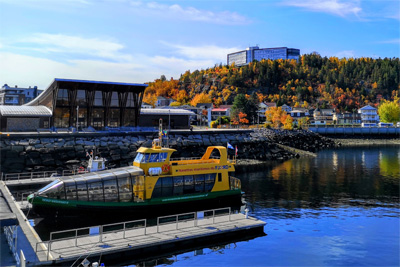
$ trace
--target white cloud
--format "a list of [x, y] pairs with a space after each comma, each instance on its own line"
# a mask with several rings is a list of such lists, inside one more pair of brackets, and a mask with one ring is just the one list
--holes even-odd
[[379, 42], [379, 43], [386, 44], [395, 44], [400, 45], [400, 38], [396, 39], [387, 40]]
[[46, 89], [54, 78], [63, 78], [106, 81], [125, 82], [133, 82], [140, 83], [154, 80], [155, 76], [146, 72], [146, 66], [133, 63], [117, 63], [98, 60], [73, 60], [66, 62], [58, 62], [54, 60], [39, 57], [22, 55], [11, 53], [0, 52], [0, 61], [6, 64], [0, 64], [0, 72], [2, 75], [0, 83], [14, 84], [22, 87], [25, 86], [37, 85], [40, 89]]
[[84, 55], [88, 55], [116, 60], [121, 60], [127, 57], [119, 51], [125, 47], [117, 42], [96, 38], [83, 38], [78, 36], [74, 36], [59, 34], [54, 34], [38, 33], [23, 40], [24, 43], [28, 43], [31, 48], [33, 44], [40, 47], [33, 50], [44, 52], [76, 54]]
[[283, 5], [299, 7], [309, 10], [317, 12], [323, 12], [345, 17], [349, 15], [354, 15], [358, 16], [358, 15], [362, 10], [359, 0], [304, 0], [300, 1], [294, 0], [287, 0], [282, 3]]
[[[62, 78], [142, 83], [152, 81], [162, 75], [177, 78], [187, 70], [203, 69], [211, 67], [220, 62], [225, 62], [227, 53], [239, 50], [238, 48], [226, 48], [213, 45], [197, 46], [193, 47], [160, 42], [164, 46], [163, 50], [169, 50], [168, 56], [157, 55], [133, 54], [121, 51], [125, 48], [119, 42], [96, 38], [87, 38], [58, 34], [54, 35], [41, 33], [37, 33], [21, 42], [14, 43], [10, 42], [6, 44], [7, 51], [0, 52], [0, 67], [1, 78], [6, 80], [0, 81], [0, 83], [16, 84], [22, 86], [37, 85], [43, 90], [55, 78]], [[31, 55], [25, 55], [28, 51]]]
[[214, 24], [231, 25], [245, 25], [250, 23], [251, 21], [247, 18], [235, 12], [226, 11], [218, 12], [214, 12], [205, 10], [201, 10], [193, 7], [183, 7], [177, 4], [170, 5], [162, 4], [155, 2], [148, 2], [132, 1], [130, 5], [136, 9], [134, 10], [141, 10], [141, 13], [145, 12], [147, 13], [151, 12], [155, 12], [155, 15], [159, 17], [161, 16], [173, 19], [179, 19], [189, 21], [194, 21], [210, 23]]
[[341, 51], [337, 53], [336, 54], [335, 56], [339, 58], [354, 58], [356, 57], [354, 51], [352, 50], [344, 50], [346, 51]]
[[162, 43], [175, 49], [177, 54], [179, 54], [187, 58], [192, 59], [210, 59], [214, 60], [214, 63], [226, 60], [227, 54], [240, 50], [240, 48], [232, 47], [234, 48], [229, 48], [221, 47], [213, 45], [195, 46], [187, 46], [172, 44], [166, 42], [162, 42]]

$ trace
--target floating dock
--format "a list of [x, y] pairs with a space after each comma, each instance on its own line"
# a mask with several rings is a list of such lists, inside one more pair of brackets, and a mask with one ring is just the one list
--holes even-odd
[[18, 222], [18, 226], [6, 226], [5, 231], [10, 247], [19, 266], [33, 266], [74, 264], [78, 265], [85, 260], [96, 261], [100, 259], [107, 260], [128, 257], [132, 260], [145, 255], [159, 255], [165, 253], [173, 253], [189, 247], [193, 248], [207, 242], [243, 234], [250, 235], [256, 232], [262, 232], [266, 223], [242, 213], [231, 213], [230, 208], [219, 209], [159, 217], [156, 224], [149, 226], [146, 219], [133, 221], [54, 232], [50, 234], [50, 240], [42, 241], [25, 216], [19, 205], [13, 198], [4, 183], [0, 181], [0, 189]]

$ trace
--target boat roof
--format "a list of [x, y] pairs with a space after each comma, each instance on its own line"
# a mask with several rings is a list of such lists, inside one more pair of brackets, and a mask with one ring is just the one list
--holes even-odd
[[87, 181], [88, 182], [93, 182], [101, 180], [106, 180], [110, 179], [127, 177], [132, 176], [143, 175], [144, 173], [142, 169], [138, 167], [134, 166], [129, 166], [127, 167], [123, 167], [110, 170], [106, 170], [95, 172], [87, 173], [79, 175], [66, 176], [60, 177], [60, 180], [65, 182], [74, 180], [75, 182], [79, 183]]
[[173, 152], [177, 151], [175, 149], [167, 148], [154, 148], [140, 147], [137, 151], [137, 152], [144, 153], [160, 153], [169, 152]]

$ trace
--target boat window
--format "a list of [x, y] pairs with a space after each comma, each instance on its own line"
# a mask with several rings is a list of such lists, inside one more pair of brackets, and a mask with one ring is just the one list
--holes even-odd
[[41, 193], [40, 194], [40, 195], [48, 198], [59, 199], [65, 199], [64, 184], [64, 183], [59, 181], [58, 183], [49, 188], [45, 191]]
[[194, 180], [193, 176], [184, 176], [184, 194], [189, 194], [194, 193]]
[[101, 181], [97, 181], [97, 182], [88, 183], [88, 187], [89, 201], [95, 201], [104, 202], [104, 200], [103, 185]]
[[178, 177], [173, 177], [174, 186], [173, 195], [182, 195], [183, 193], [183, 177], [181, 176], [176, 176]]
[[104, 192], [105, 202], [118, 202], [118, 195], [117, 184], [116, 179], [112, 179], [108, 180], [104, 180]]
[[[161, 177], [163, 178], [159, 178], [158, 181], [157, 181], [152, 194], [152, 198], [163, 197], [168, 197], [173, 195], [174, 193], [174, 187], [173, 178], [171, 177]], [[182, 182], [182, 177], [181, 180]]]
[[168, 153], [166, 152], [162, 153], [159, 153], [160, 157], [159, 161], [162, 162], [163, 162], [167, 159]]
[[149, 162], [159, 162], [159, 153], [153, 153], [150, 155]]
[[174, 189], [173, 185], [173, 181], [172, 177], [163, 177], [162, 180], [162, 196], [165, 197], [172, 196], [173, 194], [173, 189]]
[[195, 175], [195, 192], [204, 192], [204, 179], [205, 181], [204, 175]]
[[50, 188], [54, 186], [61, 181], [58, 179], [56, 179], [56, 180], [52, 182], [44, 187], [38, 190], [39, 195], [40, 194], [44, 192]]
[[66, 199], [69, 200], [76, 200], [77, 198], [77, 194], [76, 185], [74, 181], [72, 182], [74, 183], [71, 183], [65, 186]]
[[118, 178], [118, 184], [120, 201], [123, 202], [130, 202], [132, 199], [132, 192], [133, 194], [131, 178], [129, 177], [124, 177], [122, 178]]
[[143, 157], [141, 163], [148, 163], [149, 161], [150, 154], [146, 153], [147, 154], [143, 154]]
[[205, 174], [205, 192], [210, 192], [214, 186], [215, 182], [215, 178], [216, 174]]
[[81, 182], [76, 182], [77, 184], [77, 192], [78, 200], [81, 201], [88, 201], [88, 194], [87, 185], [85, 181], [79, 181]]
[[222, 182], [222, 174], [220, 173], [217, 174], [218, 178], [218, 182]]
[[135, 158], [134, 162], [140, 163], [142, 161], [143, 155], [142, 153], [138, 153]]
[[162, 182], [161, 178], [159, 178], [156, 183], [153, 190], [152, 194], [152, 198], [156, 198], [161, 197], [162, 186]]

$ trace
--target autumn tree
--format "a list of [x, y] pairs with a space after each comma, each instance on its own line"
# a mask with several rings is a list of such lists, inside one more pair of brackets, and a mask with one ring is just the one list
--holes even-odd
[[199, 94], [196, 94], [192, 100], [191, 99], [190, 103], [192, 106], [196, 106], [199, 103], [210, 103], [212, 102], [208, 95], [209, 94], [203, 93]]
[[287, 116], [291, 117], [280, 107], [271, 107], [265, 112], [266, 120], [267, 122], [271, 122], [275, 128], [279, 128], [286, 123]]
[[395, 101], [398, 100], [396, 99], [393, 101], [385, 101], [378, 107], [378, 111], [380, 119], [381, 122], [392, 123], [396, 123], [396, 122], [400, 121], [400, 106], [399, 101]]

